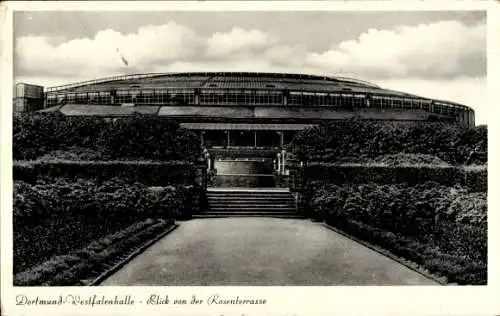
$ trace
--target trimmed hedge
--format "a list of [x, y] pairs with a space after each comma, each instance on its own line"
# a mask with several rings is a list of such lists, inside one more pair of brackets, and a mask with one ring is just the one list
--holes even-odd
[[356, 119], [331, 122], [324, 125], [303, 130], [296, 135], [289, 146], [289, 150], [299, 159], [305, 161], [338, 162], [346, 162], [350, 161], [361, 162], [373, 159], [379, 156], [395, 154], [423, 154], [432, 155], [452, 165], [469, 165], [474, 164], [481, 165], [487, 163], [487, 126], [479, 126], [469, 128], [438, 122], [369, 121]]
[[366, 162], [372, 164], [380, 164], [393, 166], [406, 165], [428, 165], [443, 166], [450, 165], [437, 157], [432, 155], [420, 154], [400, 154], [392, 154], [379, 156]]
[[169, 220], [177, 218], [186, 218], [196, 211], [198, 190], [193, 188], [173, 187], [164, 187], [152, 189], [139, 183], [130, 184], [123, 180], [115, 179], [101, 183], [93, 181], [80, 179], [74, 182], [63, 179], [59, 179], [46, 183], [41, 182], [33, 185], [20, 181], [14, 181], [13, 219], [14, 239], [14, 269], [16, 273], [46, 260], [55, 255], [65, 255], [73, 250], [82, 248], [87, 244], [107, 234], [118, 231], [124, 227], [148, 218]]
[[43, 179], [65, 178], [70, 180], [85, 179], [92, 179], [97, 182], [102, 182], [115, 178], [119, 178], [129, 183], [133, 183], [137, 182], [153, 186], [184, 185], [195, 185], [196, 169], [193, 163], [170, 161], [166, 162], [144, 161], [14, 161], [13, 166], [13, 179], [23, 181], [33, 184], [38, 180]]
[[[487, 265], [487, 200], [486, 193], [473, 193], [459, 187], [454, 188], [430, 182], [413, 186], [407, 186], [403, 184], [393, 185], [370, 184], [350, 185], [325, 185], [319, 182], [309, 184], [306, 194], [307, 207], [305, 212], [310, 216], [336, 226], [370, 242], [377, 244], [406, 258], [424, 266], [433, 272], [447, 276], [450, 282], [456, 282], [462, 284], [485, 284]], [[409, 240], [419, 246], [414, 249], [403, 246]], [[357, 223], [362, 223], [364, 228], [358, 232]]]
[[488, 177], [487, 170], [486, 166], [476, 166], [472, 167], [467, 167], [462, 170], [461, 182], [460, 182], [463, 186], [468, 188], [473, 191], [480, 192], [487, 192], [488, 184]]
[[344, 184], [358, 184], [371, 182], [381, 184], [388, 184], [405, 183], [409, 185], [423, 184], [430, 181], [439, 183], [446, 186], [451, 186], [460, 185], [465, 187], [474, 192], [487, 192], [487, 166], [475, 167], [467, 167], [424, 165], [391, 166], [372, 164], [340, 164], [318, 163], [310, 163], [304, 169], [304, 178], [306, 182], [315, 181], [322, 181], [326, 183], [341, 185]]
[[137, 114], [130, 117], [116, 118], [110, 120], [98, 117], [77, 117], [65, 116], [60, 113], [29, 113], [27, 114], [16, 114], [13, 118], [13, 160], [20, 160], [36, 159], [55, 151], [63, 151], [73, 148], [81, 148], [74, 153], [83, 155], [80, 159], [94, 158], [100, 160], [132, 159], [173, 160], [180, 160], [193, 161], [201, 155], [200, 141], [196, 135], [190, 131], [182, 128], [177, 123], [154, 116]]

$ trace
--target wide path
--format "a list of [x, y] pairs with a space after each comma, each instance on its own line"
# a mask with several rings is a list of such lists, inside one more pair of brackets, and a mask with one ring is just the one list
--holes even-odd
[[318, 223], [298, 219], [250, 218], [218, 218], [214, 219], [196, 219], [184, 222], [175, 230], [149, 248], [105, 281], [102, 285], [161, 285], [165, 286], [184, 285], [382, 285], [438, 285], [431, 280], [380, 254], [330, 230]]

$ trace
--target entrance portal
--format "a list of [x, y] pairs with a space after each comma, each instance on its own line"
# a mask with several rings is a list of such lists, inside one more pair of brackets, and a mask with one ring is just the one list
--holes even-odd
[[210, 126], [207, 122], [199, 132], [205, 158], [210, 172], [209, 185], [219, 187], [273, 187], [286, 185], [287, 173], [286, 164], [285, 145], [290, 142], [294, 134], [304, 126], [286, 125], [277, 124], [215, 123]]

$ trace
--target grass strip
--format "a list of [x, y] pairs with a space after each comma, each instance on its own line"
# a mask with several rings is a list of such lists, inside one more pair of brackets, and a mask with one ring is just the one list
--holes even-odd
[[455, 283], [465, 285], [487, 285], [487, 264], [470, 260], [470, 258], [452, 255], [441, 252], [439, 248], [390, 232], [356, 221], [347, 219], [348, 220], [338, 221], [331, 220], [326, 223], [331, 225], [363, 240], [379, 246], [395, 255], [414, 263], [438, 277], [445, 277], [448, 283]]
[[19, 286], [32, 286], [43, 285], [60, 286], [83, 285], [82, 280], [86, 279], [92, 274], [99, 274], [103, 269], [104, 263], [114, 260], [123, 253], [150, 239], [173, 224], [173, 221], [157, 220], [147, 219], [147, 220], [131, 225], [120, 231], [106, 236], [97, 241], [90, 243], [86, 248], [79, 250], [67, 255], [56, 256], [45, 262], [19, 273], [14, 276], [14, 285]]

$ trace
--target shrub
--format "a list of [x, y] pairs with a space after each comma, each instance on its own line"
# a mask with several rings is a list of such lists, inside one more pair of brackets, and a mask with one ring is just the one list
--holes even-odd
[[431, 182], [410, 186], [404, 184], [382, 185], [373, 183], [337, 185], [311, 181], [305, 194], [309, 202], [308, 213], [368, 241], [380, 245], [390, 251], [423, 265], [431, 270], [447, 275], [454, 282], [473, 284], [482, 284], [486, 282], [487, 250], [487, 204], [486, 193], [469, 192], [460, 186], [450, 187]]
[[191, 208], [196, 206], [194, 202], [194, 193], [192, 189], [168, 187], [158, 191], [153, 191], [147, 186], [139, 183], [128, 184], [122, 180], [117, 179], [99, 184], [93, 181], [80, 179], [75, 182], [70, 182], [64, 179], [59, 179], [52, 183], [40, 183], [33, 185], [18, 181], [14, 181], [14, 203], [13, 207], [14, 235], [14, 271], [20, 271], [51, 256], [65, 254], [76, 248], [82, 248], [85, 244], [106, 234], [111, 233], [133, 223], [143, 221], [148, 218], [161, 218], [166, 220], [189, 217], [194, 212]]
[[188, 130], [180, 128], [179, 124], [153, 116], [138, 114], [134, 116], [109, 120], [97, 117], [77, 117], [65, 116], [60, 113], [31, 113], [13, 116], [13, 159], [18, 160], [30, 160], [45, 156], [45, 159], [51, 159], [56, 157], [85, 159], [141, 159], [164, 160], [182, 160], [193, 161], [199, 157], [200, 153], [199, 139], [195, 134]]
[[74, 146], [63, 149], [58, 149], [47, 153], [37, 158], [37, 160], [41, 161], [45, 161], [49, 162], [57, 160], [75, 161], [79, 161], [84, 160], [84, 161], [103, 160], [111, 160], [110, 155], [98, 150], [94, 148], [80, 147]]
[[368, 162], [369, 163], [381, 164], [390, 166], [411, 165], [430, 165], [447, 166], [448, 164], [439, 158], [433, 155], [423, 154], [403, 154], [400, 153], [396, 154], [391, 154], [379, 156], [373, 159]]
[[186, 160], [193, 161], [200, 156], [200, 144], [198, 139], [195, 134], [185, 129], [180, 128], [179, 124], [155, 116], [145, 115], [135, 115], [135, 116], [114, 120], [103, 129], [97, 142], [100, 147], [106, 149], [111, 152], [113, 157], [126, 157], [132, 159], [138, 159], [145, 158], [155, 160]]
[[344, 164], [322, 163], [315, 162], [307, 165], [302, 176], [306, 182], [312, 182], [317, 181], [339, 185], [348, 184], [362, 184], [370, 182], [381, 184], [396, 184], [419, 185], [428, 182], [435, 182], [445, 186], [452, 187], [456, 185], [463, 186], [472, 191], [479, 191], [486, 192], [487, 188], [487, 167], [466, 167], [434, 165], [405, 165], [391, 166], [375, 164]]
[[462, 179], [464, 185], [472, 191], [477, 192], [486, 192], [488, 185], [488, 171], [487, 166], [469, 166], [462, 170], [463, 174]]
[[368, 161], [379, 156], [403, 154], [422, 154], [435, 156], [447, 163], [457, 165], [485, 164], [487, 160], [487, 126], [480, 126], [468, 128], [439, 122], [368, 121], [356, 119], [337, 121], [300, 131], [294, 138], [289, 146], [289, 150], [299, 159], [306, 161], [339, 162], [351, 161], [356, 162]]
[[120, 178], [129, 183], [139, 182], [145, 184], [153, 186], [184, 185], [193, 185], [195, 182], [195, 166], [190, 163], [178, 161], [169, 161], [165, 162], [153, 161], [65, 161], [57, 160], [50, 161], [14, 162], [14, 168], [13, 172], [14, 180], [19, 180], [34, 183], [38, 180], [45, 180], [50, 183], [56, 178], [64, 178], [75, 181], [78, 179], [90, 179], [96, 182], [101, 183], [116, 178]]
[[446, 217], [459, 223], [470, 224], [476, 224], [487, 225], [487, 198], [486, 193], [470, 193], [457, 196], [453, 201], [448, 208], [446, 213]]

